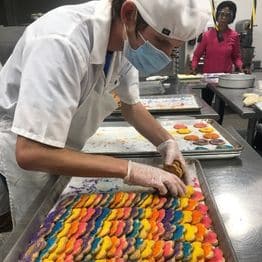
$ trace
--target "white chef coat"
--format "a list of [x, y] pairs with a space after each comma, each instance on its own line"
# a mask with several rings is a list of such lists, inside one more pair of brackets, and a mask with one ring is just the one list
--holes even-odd
[[36, 197], [49, 178], [45, 173], [25, 171], [18, 167], [15, 157], [15, 148], [16, 136], [20, 135], [45, 144], [61, 148], [66, 147], [81, 149], [86, 141], [96, 130], [101, 123], [117, 106], [111, 94], [113, 90], [117, 93], [122, 101], [128, 104], [134, 104], [139, 101], [138, 72], [120, 52], [114, 52], [109, 70], [106, 79], [103, 71], [111, 23], [111, 5], [110, 0], [100, 0], [78, 5], [64, 6], [53, 10], [40, 18], [28, 27], [16, 46], [13, 53], [1, 71], [0, 76], [0, 117], [2, 124], [0, 135], [0, 173], [6, 177], [11, 205], [12, 216], [20, 219], [29, 207], [30, 200]]

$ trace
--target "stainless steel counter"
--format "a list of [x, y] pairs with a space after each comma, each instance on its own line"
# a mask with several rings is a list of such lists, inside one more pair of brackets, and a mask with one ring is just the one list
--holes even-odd
[[262, 158], [244, 141], [233, 129], [231, 132], [245, 148], [240, 157], [228, 160], [216, 160], [200, 161], [205, 172], [207, 181], [214, 195], [219, 210], [239, 261], [248, 262], [258, 262], [262, 261], [262, 189]]
[[[262, 194], [261, 190], [262, 186], [262, 159], [233, 129], [231, 132], [244, 146], [244, 150], [240, 157], [228, 160], [207, 160], [201, 161], [205, 174], [206, 180], [214, 196], [217, 206], [226, 228], [236, 254], [238, 261], [245, 262], [260, 262], [262, 255]], [[0, 252], [0, 261], [4, 261], [4, 258], [16, 242], [24, 243], [27, 240], [19, 237], [22, 231], [26, 226], [26, 222], [13, 232]], [[45, 188], [41, 197], [35, 201], [35, 206], [46, 205], [44, 201], [47, 195], [50, 198], [58, 197], [56, 191], [58, 187], [63, 185], [56, 184], [55, 187]], [[27, 217], [27, 221], [32, 220], [33, 212]], [[32, 232], [36, 229], [31, 228]]]

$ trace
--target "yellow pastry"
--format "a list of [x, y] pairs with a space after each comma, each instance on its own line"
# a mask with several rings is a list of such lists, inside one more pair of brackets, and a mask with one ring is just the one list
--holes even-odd
[[215, 130], [211, 127], [203, 127], [205, 128], [200, 128], [199, 131], [203, 133], [210, 133], [214, 131]]
[[178, 129], [176, 132], [179, 134], [187, 134], [192, 133], [190, 132], [192, 131], [187, 128], [181, 128], [183, 129]]

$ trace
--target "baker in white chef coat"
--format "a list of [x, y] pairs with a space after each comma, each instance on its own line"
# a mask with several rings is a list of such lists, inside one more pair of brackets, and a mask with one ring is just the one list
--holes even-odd
[[[175, 176], [160, 169], [131, 161], [105, 156], [81, 153], [81, 149], [87, 140], [96, 130], [104, 119], [118, 107], [111, 93], [114, 92], [120, 97], [122, 114], [141, 134], [154, 144], [166, 162], [170, 164], [176, 159], [180, 160], [185, 168], [185, 163], [174, 139], [151, 115], [139, 101], [138, 70], [147, 75], [156, 73], [170, 62], [170, 55], [173, 48], [181, 46], [184, 42], [200, 34], [204, 28], [208, 19], [208, 13], [200, 8], [197, 0], [100, 0], [77, 5], [65, 6], [52, 10], [27, 27], [17, 44], [13, 53], [2, 69], [0, 75], [0, 163], [1, 185], [7, 186], [13, 224], [24, 216], [30, 206], [31, 200], [35, 199], [52, 174], [68, 176], [93, 177], [115, 177], [124, 179], [126, 183], [157, 188], [162, 195], [168, 192], [174, 195], [184, 195], [185, 187], [182, 181]], [[7, 212], [8, 202], [2, 196], [0, 210], [0, 217]]]

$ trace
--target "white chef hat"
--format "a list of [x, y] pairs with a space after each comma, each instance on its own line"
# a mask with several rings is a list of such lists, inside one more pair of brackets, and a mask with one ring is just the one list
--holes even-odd
[[203, 32], [206, 26], [208, 20], [210, 16], [210, 5], [208, 0], [132, 0], [135, 4], [138, 10], [145, 22], [155, 30], [161, 34], [167, 37], [183, 41], [187, 41], [196, 37]]

